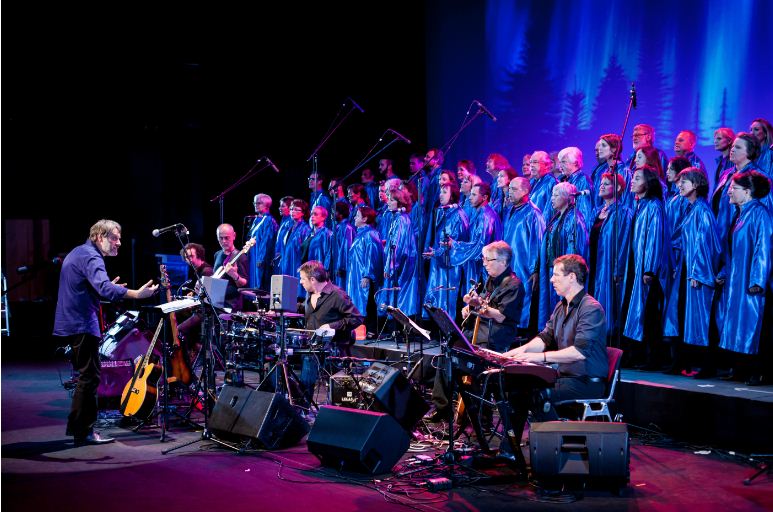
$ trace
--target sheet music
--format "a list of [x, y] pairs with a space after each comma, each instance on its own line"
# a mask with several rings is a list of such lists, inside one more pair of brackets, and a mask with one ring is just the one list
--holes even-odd
[[200, 304], [199, 298], [190, 298], [180, 299], [156, 306], [157, 308], [161, 309], [162, 313], [166, 314], [197, 306]]

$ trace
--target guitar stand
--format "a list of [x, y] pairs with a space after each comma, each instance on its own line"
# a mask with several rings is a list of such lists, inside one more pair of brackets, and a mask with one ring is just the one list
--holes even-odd
[[770, 459], [773, 458], [773, 454], [751, 454], [748, 460], [759, 462], [755, 472], [751, 475], [743, 480], [743, 484], [747, 486], [751, 485], [753, 481], [764, 474], [769, 476], [771, 473]]

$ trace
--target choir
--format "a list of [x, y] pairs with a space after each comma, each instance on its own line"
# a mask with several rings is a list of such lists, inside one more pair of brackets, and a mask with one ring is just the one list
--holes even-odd
[[336, 285], [345, 290], [362, 313], [388, 304], [420, 320], [424, 302], [437, 306], [458, 317], [460, 292], [470, 281], [484, 282], [487, 276], [480, 253], [483, 247], [502, 239], [514, 250], [510, 268], [525, 286], [523, 305], [517, 324], [518, 336], [529, 336], [542, 328], [559, 300], [550, 283], [553, 261], [564, 254], [580, 254], [591, 268], [585, 288], [605, 308], [608, 342], [621, 344], [627, 353], [627, 364], [700, 377], [713, 376], [720, 354], [730, 354], [724, 361], [752, 384], [760, 382], [770, 349], [770, 326], [773, 287], [771, 256], [773, 201], [771, 194], [773, 128], [765, 119], [755, 119], [748, 134], [721, 127], [714, 133], [714, 148], [719, 152], [710, 178], [703, 162], [695, 154], [696, 134], [686, 130], [677, 135], [671, 160], [654, 145], [655, 129], [647, 124], [633, 127], [633, 154], [625, 161], [619, 135], [603, 134], [595, 145], [596, 166], [587, 173], [579, 147], [564, 147], [554, 158], [544, 149], [524, 155], [522, 167], [516, 171], [501, 154], [491, 153], [485, 164], [486, 173], [479, 174], [471, 160], [460, 160], [455, 171], [443, 170], [443, 151], [431, 148], [426, 155], [411, 155], [409, 180], [398, 179], [390, 159], [379, 161], [380, 183], [369, 168], [361, 172], [362, 183], [343, 184], [333, 179], [329, 194], [323, 189], [324, 177], [316, 171], [309, 176], [310, 201], [284, 196], [279, 202], [280, 224], [270, 216], [271, 198], [264, 194], [255, 195], [255, 218], [248, 233], [258, 241], [250, 253], [250, 286], [267, 288], [271, 272], [296, 275], [301, 264], [311, 259], [323, 262]]

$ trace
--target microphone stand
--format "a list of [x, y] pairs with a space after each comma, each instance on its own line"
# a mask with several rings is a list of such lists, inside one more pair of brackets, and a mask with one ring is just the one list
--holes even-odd
[[347, 98], [351, 104], [348, 110], [344, 114], [343, 112], [346, 102], [344, 102], [336, 115], [331, 126], [323, 136], [319, 143], [306, 160], [306, 162], [312, 161], [312, 172], [315, 173], [318, 171], [318, 154], [332, 136], [353, 112], [356, 109], [363, 113], [365, 111], [357, 105], [351, 98]]
[[[218, 201], [219, 205], [220, 220], [220, 224], [224, 223], [224, 199], [225, 195], [258, 174], [262, 171], [271, 166], [265, 157], [260, 157], [247, 172], [238, 179], [236, 181], [210, 200], [210, 202]], [[257, 168], [261, 162], [264, 162], [264, 166]]]
[[470, 112], [475, 102], [472, 102], [469, 107], [463, 120], [459, 128], [451, 137], [441, 148], [444, 154], [447, 154], [453, 146], [453, 145], [464, 130], [482, 114], [483, 110], [479, 107], [476, 113], [470, 118]]
[[[214, 331], [215, 323], [219, 321], [215, 307], [203, 283], [202, 278], [188, 256], [185, 250], [185, 243], [182, 238], [186, 233], [178, 232], [177, 237], [183, 249], [182, 253], [185, 260], [193, 271], [197, 284], [202, 317], [202, 338], [204, 357], [204, 363], [201, 378], [204, 390], [204, 400], [202, 404], [202, 411], [204, 415], [203, 431], [199, 439], [195, 439], [160, 452], [164, 455], [183, 447], [188, 446], [200, 441], [209, 441], [238, 452], [243, 450], [215, 437], [209, 429], [209, 419], [211, 415], [210, 404], [210, 397], [216, 397], [214, 370], [212, 363], [212, 340], [215, 335]], [[212, 324], [207, 318], [211, 314]], [[194, 401], [199, 399], [198, 397], [194, 397]]]
[[[615, 314], [615, 332], [614, 347], [619, 349], [622, 345], [622, 326], [624, 323], [621, 318], [622, 312], [622, 302], [625, 297], [619, 297], [618, 286], [614, 280], [617, 274], [617, 258], [613, 258], [612, 265], [612, 297]], [[611, 171], [614, 177], [613, 189], [615, 209], [613, 223], [613, 245], [619, 252], [619, 234], [618, 211], [620, 207], [618, 193], [617, 174], [617, 165], [619, 161], [615, 159], [615, 166]], [[622, 153], [622, 142], [627, 126], [632, 108], [636, 108], [637, 99], [635, 87], [635, 83], [632, 81], [629, 98], [629, 102], [620, 137], [621, 142], [620, 153]], [[622, 154], [616, 155], [622, 162]], [[624, 294], [625, 290], [620, 290]]]

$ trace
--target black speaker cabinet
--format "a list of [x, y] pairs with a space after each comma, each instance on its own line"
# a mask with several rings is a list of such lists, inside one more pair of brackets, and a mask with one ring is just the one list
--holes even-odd
[[538, 480], [580, 480], [616, 488], [627, 485], [630, 476], [629, 467], [630, 454], [627, 425], [623, 423], [577, 422], [555, 422], [533, 423], [530, 428], [529, 437], [532, 473]]
[[118, 409], [122, 392], [127, 383], [132, 379], [134, 371], [133, 361], [128, 360], [122, 361], [101, 361], [101, 370], [100, 381], [97, 393], [97, 401], [99, 409]]
[[405, 430], [411, 432], [420, 419], [424, 416], [429, 409], [428, 405], [421, 396], [411, 385], [409, 380], [396, 368], [379, 363], [375, 363], [363, 373], [359, 382], [361, 390], [367, 395], [371, 395], [374, 399], [373, 410], [386, 412], [393, 416]]
[[308, 450], [317, 457], [323, 465], [339, 470], [343, 470], [376, 474], [389, 472], [408, 448], [410, 439], [409, 435], [394, 418], [385, 413], [330, 406], [322, 406], [307, 439]]
[[224, 386], [218, 398], [209, 421], [209, 427], [217, 435], [226, 439], [251, 438], [267, 449], [283, 448], [297, 444], [309, 430], [308, 424], [293, 408], [283, 395], [240, 387]]

